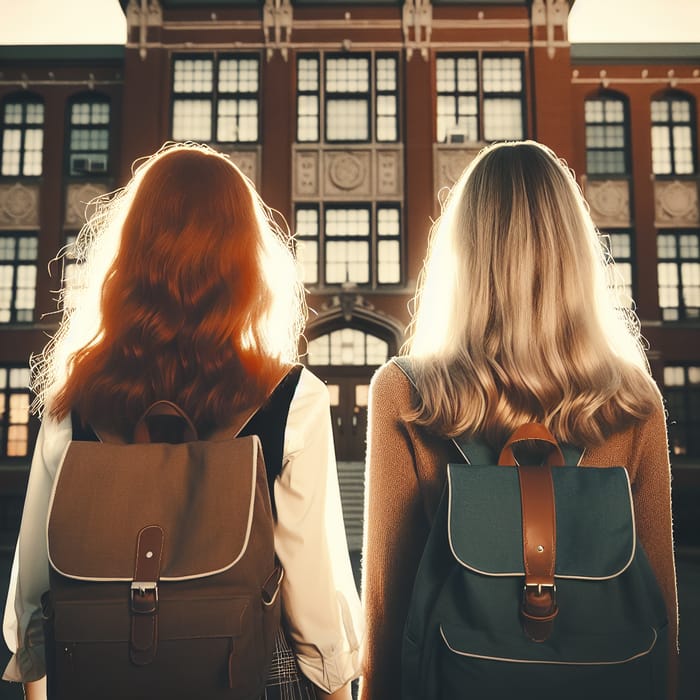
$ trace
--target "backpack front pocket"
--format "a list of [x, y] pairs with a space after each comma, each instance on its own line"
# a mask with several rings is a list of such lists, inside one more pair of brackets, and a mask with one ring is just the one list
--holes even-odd
[[581, 635], [564, 643], [557, 639], [543, 643], [532, 642], [524, 637], [515, 644], [507, 643], [473, 629], [445, 623], [440, 626], [442, 642], [439, 665], [442, 684], [441, 697], [452, 700], [470, 697], [487, 697], [491, 700], [510, 699], [515, 696], [543, 700], [560, 700], [563, 696], [570, 700], [618, 700], [622, 697], [634, 697], [638, 700], [657, 697], [659, 684], [665, 677], [664, 663], [666, 651], [658, 641], [665, 636], [652, 628], [631, 628], [621, 635]]

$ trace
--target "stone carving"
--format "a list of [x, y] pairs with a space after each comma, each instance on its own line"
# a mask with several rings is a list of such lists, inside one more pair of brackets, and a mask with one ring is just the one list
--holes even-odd
[[698, 204], [698, 183], [693, 180], [684, 181], [674, 180], [658, 180], [654, 182], [655, 198], [655, 213], [656, 225], [660, 227], [695, 227], [700, 225], [700, 214]]
[[397, 150], [383, 150], [376, 152], [376, 195], [384, 197], [401, 196], [403, 192], [402, 152]]
[[295, 200], [324, 199], [338, 200], [401, 199], [403, 192], [403, 151], [401, 147], [382, 146], [381, 148], [369, 146], [339, 150], [307, 145], [295, 147], [293, 154], [293, 196]]
[[450, 189], [458, 179], [462, 173], [479, 151], [481, 147], [461, 148], [455, 148], [438, 144], [437, 143], [434, 154], [434, 187], [436, 194], [445, 188]]
[[294, 197], [316, 197], [320, 196], [319, 187], [319, 151], [295, 151], [294, 174]]
[[267, 61], [271, 59], [274, 54], [275, 49], [279, 49], [284, 61], [288, 61], [288, 45], [291, 39], [293, 23], [293, 9], [290, 0], [265, 0], [263, 11], [263, 27], [265, 38]]
[[567, 37], [567, 27], [569, 11], [569, 7], [566, 0], [534, 0], [531, 12], [531, 20], [533, 26], [546, 26], [546, 36], [547, 54], [550, 59], [554, 58], [556, 49], [555, 40], [555, 27], [561, 27], [565, 41]]
[[0, 185], [0, 228], [33, 227], [39, 227], [39, 185], [24, 185], [20, 183], [14, 184]]
[[258, 187], [259, 185], [259, 166], [258, 168], [259, 159], [257, 151], [239, 151], [233, 150], [228, 153], [231, 160], [241, 171], [245, 175]]
[[590, 212], [594, 222], [599, 227], [627, 227], [631, 225], [629, 187], [628, 180], [591, 180], [587, 179], [584, 183], [585, 196], [590, 207]]
[[64, 227], [72, 229], [80, 229], [83, 225], [95, 212], [95, 205], [91, 202], [97, 197], [106, 194], [108, 190], [106, 185], [99, 183], [83, 183], [68, 185], [66, 192], [66, 201], [64, 223]]
[[324, 151], [324, 195], [356, 196], [371, 196], [372, 192], [370, 150], [356, 150], [352, 152], [346, 151]]
[[428, 61], [430, 43], [432, 31], [432, 6], [430, 0], [405, 0], [402, 12], [402, 27], [407, 60], [411, 60], [414, 50], [419, 50], [424, 61]]

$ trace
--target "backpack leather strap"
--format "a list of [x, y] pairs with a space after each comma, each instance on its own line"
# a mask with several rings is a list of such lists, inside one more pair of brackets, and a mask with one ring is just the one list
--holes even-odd
[[556, 520], [551, 465], [522, 465], [517, 467], [520, 485], [523, 540], [523, 556], [525, 571], [525, 579], [521, 609], [521, 613], [524, 631], [531, 640], [539, 642], [544, 641], [550, 636], [554, 620], [558, 613], [554, 573], [556, 556]]
[[164, 530], [156, 524], [142, 528], [137, 537], [135, 567], [130, 593], [131, 628], [130, 649], [130, 659], [135, 664], [141, 666], [151, 663], [156, 655], [158, 639], [158, 587], [164, 540]]
[[[551, 467], [564, 466], [564, 458], [556, 440], [545, 426], [538, 424], [525, 424], [516, 430], [504, 446], [499, 459], [499, 465], [517, 467], [520, 487], [525, 579], [521, 607], [521, 614], [524, 631], [531, 640], [538, 642], [545, 641], [551, 634], [554, 620], [558, 614], [555, 579], [556, 547], [556, 515], [554, 491]], [[512, 448], [518, 443], [534, 441], [547, 447], [544, 464], [526, 465], [518, 464]]]

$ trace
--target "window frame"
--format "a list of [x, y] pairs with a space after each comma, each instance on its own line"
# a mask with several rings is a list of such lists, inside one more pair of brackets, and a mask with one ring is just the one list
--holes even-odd
[[[328, 289], [337, 289], [347, 283], [364, 289], [383, 290], [399, 287], [404, 284], [404, 240], [402, 235], [403, 219], [403, 209], [401, 201], [348, 202], [336, 201], [314, 202], [296, 202], [294, 209], [295, 241], [314, 242], [316, 249], [316, 282], [304, 282], [306, 286], [315, 290]], [[328, 282], [327, 266], [328, 262], [327, 248], [328, 241], [356, 240], [366, 240], [368, 244], [368, 282], [355, 282], [351, 280], [339, 282]], [[326, 236], [326, 213], [333, 210], [363, 210], [369, 212], [369, 235], [365, 237]], [[399, 280], [394, 282], [379, 282], [379, 243], [383, 241], [396, 241], [399, 245], [399, 257], [398, 264]], [[395, 210], [398, 215], [398, 235], [379, 235], [379, 214], [380, 210]], [[314, 211], [316, 215], [317, 231], [316, 235], [298, 234], [298, 213], [303, 210]]]
[[[664, 384], [663, 393], [668, 412], [669, 434], [669, 447], [674, 458], [697, 458], [700, 454], [700, 414], [693, 410], [693, 400], [690, 393], [696, 393], [696, 401], [700, 402], [700, 382], [691, 382], [689, 378], [690, 370], [700, 371], [700, 365], [688, 363], [669, 364], [664, 367]], [[681, 370], [683, 375], [683, 383], [668, 383], [669, 374], [668, 370]], [[683, 418], [679, 419], [674, 409], [681, 404]], [[679, 432], [682, 437], [677, 437]]]
[[[657, 232], [657, 297], [662, 320], [665, 323], [681, 323], [685, 322], [694, 323], [700, 322], [700, 305], [694, 315], [688, 316], [687, 308], [696, 309], [695, 305], [690, 307], [686, 304], [684, 292], [683, 269], [683, 265], [690, 263], [700, 266], [700, 254], [696, 257], [682, 257], [681, 252], [681, 236], [694, 236], [697, 240], [697, 246], [700, 251], [700, 231], [696, 229], [683, 230], [663, 229]], [[661, 264], [670, 264], [675, 266], [677, 283], [676, 283], [678, 306], [662, 306], [661, 279], [660, 268]], [[675, 255], [673, 257], [660, 254], [658, 246], [660, 236], [670, 236], [674, 238]], [[664, 318], [664, 309], [677, 309], [678, 318]], [[672, 285], [663, 285], [668, 287]]]
[[[101, 93], [80, 93], [71, 97], [66, 106], [65, 172], [68, 177], [82, 179], [109, 176], [111, 171], [112, 127], [113, 120], [112, 107], [112, 101], [109, 96]], [[82, 104], [90, 105], [91, 110], [94, 105], [108, 105], [108, 118], [106, 123], [92, 122], [86, 125], [73, 123], [73, 110], [75, 106]], [[72, 140], [74, 132], [88, 132], [97, 130], [107, 132], [107, 146], [103, 149], [73, 149]], [[73, 164], [75, 155], [82, 157], [90, 163], [89, 167], [81, 170], [74, 169]], [[104, 157], [104, 168], [97, 167], [93, 170], [92, 161], [93, 157], [99, 165], [100, 157]]]
[[[33, 324], [36, 311], [36, 298], [38, 275], [38, 250], [40, 237], [38, 231], [22, 231], [2, 230], [0, 234], [0, 238], [13, 238], [15, 243], [14, 257], [10, 259], [0, 258], [0, 267], [12, 267], [12, 275], [8, 307], [0, 308], [2, 312], [9, 311], [9, 321], [0, 320], [0, 329], [9, 325], [28, 325]], [[17, 309], [18, 293], [24, 288], [18, 286], [19, 269], [23, 267], [32, 267], [34, 271], [33, 302], [30, 313], [30, 318], [25, 320], [18, 318], [19, 311], [28, 311], [28, 309]], [[33, 259], [20, 257], [20, 243], [21, 239], [34, 239], [35, 255]]]
[[[600, 91], [586, 97], [584, 101], [584, 139], [586, 170], [587, 177], [594, 178], [607, 178], [614, 177], [627, 178], [631, 176], [632, 170], [631, 137], [631, 132], [629, 98], [622, 93], [610, 91]], [[623, 149], [606, 147], [589, 147], [588, 129], [591, 126], [609, 126], [618, 125], [621, 123], [623, 131]], [[603, 102], [603, 104], [610, 102], [618, 102], [622, 104], [623, 116], [622, 122], [609, 122], [605, 120], [605, 106], [603, 108], [604, 118], [603, 122], [589, 122], [586, 113], [586, 107], [589, 102]], [[590, 170], [589, 153], [618, 152], [622, 150], [624, 162], [624, 172], [611, 172], [607, 170], [594, 172]]]
[[[0, 384], [0, 393], [4, 396], [5, 410], [0, 412], [0, 458], [4, 460], [13, 460], [26, 459], [30, 452], [30, 443], [32, 438], [30, 421], [31, 417], [31, 396], [29, 387], [12, 387], [10, 379], [11, 371], [16, 370], [26, 371], [28, 381], [31, 373], [26, 365], [11, 363], [0, 365], [0, 370], [6, 370], [5, 385]], [[24, 426], [26, 431], [25, 451], [21, 454], [8, 455], [8, 449], [11, 427]], [[11, 411], [12, 396], [27, 396], [27, 414], [25, 423], [11, 423]]]
[[[243, 51], [239, 52], [221, 51], [186, 53], [177, 52], [171, 55], [170, 106], [170, 137], [179, 141], [194, 140], [207, 143], [245, 145], [253, 146], [261, 143], [262, 102], [261, 97], [263, 77], [261, 56], [259, 52]], [[243, 99], [247, 100], [254, 99], [257, 107], [256, 139], [252, 140], [219, 140], [219, 106], [222, 101], [235, 100], [239, 106]], [[210, 123], [210, 139], [191, 136], [175, 137], [175, 105], [177, 101], [187, 102], [196, 100], [209, 102], [211, 106]], [[220, 66], [223, 61], [232, 60], [252, 60], [257, 62], [257, 92], [234, 92], [220, 91], [219, 86]], [[197, 60], [210, 60], [212, 64], [212, 86], [211, 91], [176, 92], [174, 83], [176, 61], [195, 61]], [[240, 117], [240, 113], [236, 113], [236, 125]]]
[[[321, 50], [314, 52], [306, 51], [297, 55], [295, 78], [296, 82], [296, 110], [295, 143], [302, 144], [320, 143], [334, 145], [353, 144], [397, 144], [401, 142], [402, 134], [400, 112], [402, 64], [398, 52], [382, 51], [342, 52]], [[329, 138], [329, 101], [358, 100], [365, 100], [367, 107], [366, 138]], [[328, 62], [334, 59], [364, 59], [368, 60], [367, 79], [368, 91], [346, 92], [330, 92], [327, 87]], [[315, 98], [317, 109], [317, 122], [315, 138], [300, 139], [300, 106], [301, 98]], [[393, 116], [395, 125], [395, 138], [387, 139], [379, 137], [379, 120], [381, 116], [378, 111], [379, 97], [393, 97], [395, 112]], [[316, 62], [317, 78], [317, 85], [315, 90], [299, 88], [299, 66], [301, 60], [312, 60]], [[393, 60], [395, 71], [395, 86], [393, 90], [378, 88], [378, 62], [385, 59]]]
[[[434, 138], [436, 143], [492, 143], [503, 140], [514, 140], [528, 138], [528, 129], [526, 64], [526, 55], [521, 51], [480, 51], [458, 52], [451, 51], [437, 53], [435, 59], [435, 127]], [[486, 130], [485, 103], [490, 100], [506, 99], [504, 98], [516, 99], [520, 102], [521, 114], [521, 135], [487, 140], [485, 136]], [[521, 91], [486, 91], [484, 84], [484, 61], [492, 59], [519, 59]], [[450, 140], [449, 135], [450, 128], [459, 127], [459, 102], [461, 97], [476, 97], [476, 115], [466, 115], [467, 118], [475, 118], [476, 126], [476, 140], [469, 139], [469, 129], [464, 141]], [[441, 96], [452, 96], [455, 107], [455, 123], [445, 128], [445, 138], [441, 140], [438, 128], [438, 103]], [[458, 63], [459, 59], [475, 60], [476, 64], [476, 90], [459, 91]], [[455, 60], [455, 90], [438, 92], [438, 63], [442, 59]]]
[[[619, 229], [621, 228], [607, 228], [600, 231], [600, 236], [605, 258], [608, 264], [614, 263], [618, 270], [620, 265], [629, 265], [630, 271], [630, 280], [629, 289], [625, 286], [624, 293], [628, 298], [630, 303], [622, 305], [625, 308], [634, 308], [636, 296], [636, 238], [634, 230], [629, 228]], [[615, 255], [615, 247], [613, 239], [619, 236], [628, 236], [629, 254], [628, 256]], [[612, 284], [620, 280], [611, 279]], [[619, 284], [614, 286], [619, 289]]]
[[[652, 172], [656, 178], [675, 177], [691, 177], [698, 174], [697, 149], [696, 107], [694, 98], [687, 93], [674, 91], [664, 93], [651, 98], [650, 105], [650, 113], [652, 134], [650, 133], [652, 162]], [[674, 129], [679, 126], [687, 126], [690, 131], [691, 143], [690, 147], [691, 165], [691, 172], [683, 173], [677, 172], [676, 159], [676, 150], [674, 146]], [[656, 172], [654, 159], [653, 132], [655, 128], [666, 128], [668, 136], [668, 146], [667, 153], [670, 166], [670, 172]], [[673, 118], [672, 102], [682, 101], [688, 104], [689, 118], [687, 122], [676, 122]], [[668, 119], [664, 121], [655, 121], [653, 110], [654, 102], [665, 102], [668, 112]]]
[[[11, 93], [3, 98], [0, 104], [0, 178], [40, 178], [43, 174], [43, 153], [46, 116], [45, 103], [41, 96], [31, 93]], [[6, 151], [4, 146], [5, 134], [9, 131], [20, 131], [20, 136], [18, 173], [3, 173], [3, 164]], [[27, 149], [26, 144], [29, 131], [37, 131], [41, 133], [41, 143], [38, 173], [25, 173]], [[11, 105], [20, 105], [22, 110], [22, 117], [20, 124], [13, 124], [5, 121], [5, 109]], [[40, 105], [42, 109], [41, 122], [34, 125], [27, 120], [27, 108], [31, 105]]]

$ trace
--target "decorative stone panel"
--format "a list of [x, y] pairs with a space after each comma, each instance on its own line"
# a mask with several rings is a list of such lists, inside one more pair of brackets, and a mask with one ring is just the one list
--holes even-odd
[[257, 151], [235, 151], [230, 154], [231, 159], [238, 168], [255, 184], [258, 189], [260, 185], [259, 177], [260, 179], [259, 155]]
[[369, 198], [372, 194], [371, 154], [369, 150], [354, 150], [352, 151], [325, 151], [323, 155], [324, 175], [323, 185], [324, 195], [333, 196], [349, 196], [353, 198]]
[[68, 185], [66, 191], [66, 200], [64, 226], [69, 229], [80, 229], [86, 221], [94, 214], [95, 206], [92, 202], [95, 198], [107, 193], [108, 189], [106, 185], [101, 183], [81, 183]]
[[316, 150], [312, 151], [296, 151], [294, 155], [294, 198], [303, 197], [315, 198], [320, 196], [319, 179], [319, 168], [320, 152]]
[[328, 149], [321, 146], [304, 146], [294, 148], [293, 157], [293, 198], [297, 201], [309, 200], [316, 201], [324, 199], [337, 201], [354, 200], [399, 199], [403, 196], [403, 150], [399, 147], [393, 148], [365, 146], [360, 148]]
[[436, 144], [434, 151], [434, 187], [436, 194], [446, 188], [449, 190], [459, 178], [463, 171], [471, 162], [481, 149], [482, 145], [476, 145], [469, 147], [457, 147], [441, 144]]
[[654, 182], [655, 204], [655, 223], [657, 227], [695, 227], [700, 226], [700, 214], [698, 204], [698, 183], [693, 180], [658, 180]]
[[590, 208], [591, 217], [598, 228], [625, 228], [631, 225], [629, 182], [625, 180], [591, 180], [587, 179], [584, 183], [584, 193]]
[[397, 150], [381, 150], [375, 152], [376, 160], [376, 194], [381, 197], [401, 197], [403, 193], [403, 181], [402, 152]]
[[20, 183], [0, 185], [0, 228], [4, 229], [29, 228], [39, 228], [39, 185], [25, 185]]

